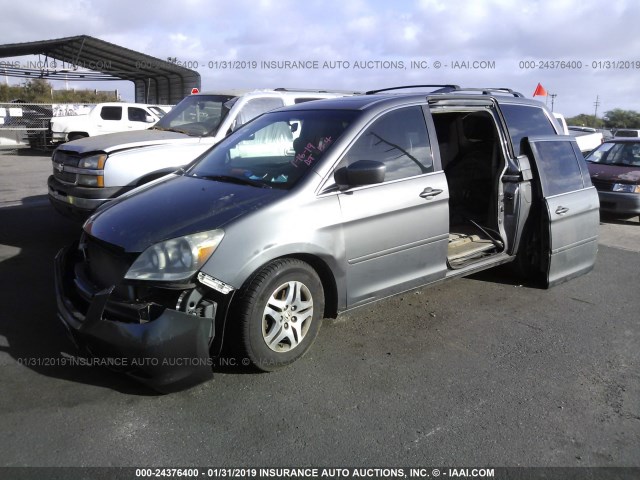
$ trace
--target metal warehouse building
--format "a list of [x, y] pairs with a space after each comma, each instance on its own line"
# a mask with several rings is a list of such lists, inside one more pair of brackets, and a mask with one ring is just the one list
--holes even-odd
[[39, 55], [44, 58], [25, 68], [22, 64], [7, 62], [0, 62], [0, 74], [29, 79], [41, 78], [51, 80], [88, 81], [129, 80], [135, 83], [135, 101], [140, 103], [175, 104], [191, 92], [192, 88], [201, 88], [201, 78], [199, 73], [169, 61], [163, 60], [86, 35], [70, 37], [22, 43], [0, 45], [0, 58], [6, 58], [30, 55]]

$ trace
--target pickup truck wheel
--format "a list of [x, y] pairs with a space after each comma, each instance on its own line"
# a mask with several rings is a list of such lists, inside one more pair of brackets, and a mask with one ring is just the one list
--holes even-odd
[[248, 359], [261, 371], [272, 371], [288, 365], [304, 355], [310, 347], [318, 333], [324, 313], [324, 293], [321, 281], [315, 271], [308, 264], [296, 259], [280, 259], [269, 264], [253, 275], [242, 290], [239, 300], [239, 317], [243, 347]]

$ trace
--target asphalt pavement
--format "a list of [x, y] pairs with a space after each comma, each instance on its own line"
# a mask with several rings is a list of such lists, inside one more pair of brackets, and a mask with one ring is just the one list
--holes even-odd
[[418, 290], [365, 307], [335, 321], [325, 321], [314, 346], [304, 358], [282, 371], [262, 375], [231, 366], [216, 368], [213, 380], [182, 392], [161, 396], [122, 376], [99, 367], [67, 364], [77, 354], [55, 317], [52, 261], [57, 250], [77, 238], [80, 226], [58, 215], [46, 202], [46, 179], [50, 170], [49, 158], [36, 155], [0, 155], [0, 466], [232, 466], [237, 467], [370, 466], [640, 466], [640, 333], [638, 288], [640, 277], [640, 226], [637, 221], [604, 221], [597, 265], [592, 273], [546, 291], [520, 284], [503, 271], [490, 271]]

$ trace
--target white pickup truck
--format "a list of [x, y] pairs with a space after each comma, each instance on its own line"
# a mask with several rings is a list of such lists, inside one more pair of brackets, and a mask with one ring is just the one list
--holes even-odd
[[604, 137], [602, 133], [593, 128], [588, 127], [568, 126], [564, 115], [554, 111], [553, 115], [560, 125], [565, 135], [570, 135], [574, 136], [581, 152], [585, 155], [603, 143]]
[[579, 148], [583, 154], [587, 154], [602, 144], [604, 140], [603, 134], [594, 128], [586, 127], [582, 127], [568, 126], [569, 134], [575, 136]]
[[[263, 113], [281, 107], [309, 101], [349, 95], [353, 93], [303, 90], [297, 91], [279, 88], [271, 90], [258, 90], [250, 92], [231, 91], [227, 92], [203, 93], [187, 96], [154, 126], [145, 130], [121, 132], [76, 140], [59, 146], [52, 155], [53, 174], [48, 178], [48, 195], [53, 206], [61, 213], [72, 218], [84, 219], [101, 205], [139, 186], [164, 176], [189, 163], [224, 138], [235, 129]], [[273, 146], [277, 147], [282, 138], [278, 131], [271, 132]]]
[[123, 131], [147, 129], [154, 124], [170, 110], [170, 106], [149, 105], [130, 103], [103, 103], [95, 105], [87, 114], [55, 117], [51, 119], [52, 143], [56, 144], [92, 136]]

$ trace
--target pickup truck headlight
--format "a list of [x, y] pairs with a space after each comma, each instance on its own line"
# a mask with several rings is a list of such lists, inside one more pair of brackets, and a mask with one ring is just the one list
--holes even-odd
[[613, 185], [612, 191], [616, 192], [627, 193], [640, 193], [640, 185], [627, 184], [623, 184], [617, 183]]
[[179, 281], [187, 279], [196, 273], [210, 257], [219, 245], [224, 235], [223, 230], [213, 230], [167, 240], [148, 247], [135, 261], [126, 274], [124, 278], [132, 280]]
[[81, 186], [92, 187], [104, 187], [104, 181], [103, 170], [107, 158], [107, 154], [97, 154], [89, 156], [80, 159], [78, 163], [78, 168], [85, 170], [85, 173], [78, 172], [77, 184]]
[[103, 170], [107, 158], [107, 154], [96, 154], [80, 159], [78, 166], [80, 168], [90, 169], [97, 170]]
[[104, 187], [104, 177], [101, 175], [88, 175], [78, 174], [78, 185], [92, 187]]

